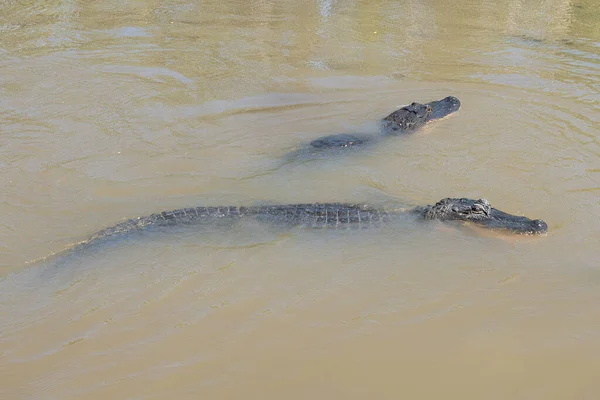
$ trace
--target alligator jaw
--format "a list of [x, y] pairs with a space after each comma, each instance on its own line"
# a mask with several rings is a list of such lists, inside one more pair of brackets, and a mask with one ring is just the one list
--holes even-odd
[[515, 216], [494, 208], [491, 208], [489, 218], [472, 221], [476, 224], [488, 229], [497, 230], [502, 230], [519, 234], [537, 235], [547, 233], [548, 227], [544, 221], [539, 219], [533, 220], [523, 216]]
[[441, 100], [428, 103], [425, 105], [430, 107], [432, 111], [429, 115], [428, 121], [439, 119], [443, 118], [455, 112], [460, 108], [461, 104], [458, 98], [453, 96], [449, 96]]
[[542, 234], [546, 233], [548, 228], [546, 223], [541, 220], [533, 220], [526, 217], [513, 215], [491, 207], [488, 201], [484, 199], [476, 200], [465, 198], [447, 198], [441, 200], [433, 206], [422, 207], [415, 210], [423, 216], [423, 218], [431, 220], [469, 222], [481, 227], [492, 230], [500, 230], [518, 234]]

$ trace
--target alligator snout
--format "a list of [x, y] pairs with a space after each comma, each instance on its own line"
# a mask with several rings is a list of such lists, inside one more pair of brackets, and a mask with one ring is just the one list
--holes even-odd
[[546, 233], [548, 229], [546, 222], [540, 219], [537, 219], [532, 221], [532, 224], [535, 229], [534, 233]]

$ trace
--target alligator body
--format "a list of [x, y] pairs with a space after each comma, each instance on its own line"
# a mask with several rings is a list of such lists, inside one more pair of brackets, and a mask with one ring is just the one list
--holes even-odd
[[411, 209], [388, 209], [376, 207], [366, 204], [332, 203], [296, 204], [239, 207], [235, 206], [186, 208], [163, 212], [127, 220], [98, 232], [71, 249], [80, 248], [104, 239], [153, 227], [163, 227], [180, 225], [207, 224], [219, 222], [233, 222], [247, 218], [252, 218], [289, 227], [343, 229], [354, 229], [380, 227], [392, 221], [397, 217], [411, 215], [418, 219], [427, 220], [452, 221], [473, 223], [478, 226], [494, 230], [501, 230], [518, 234], [544, 234], [547, 230], [547, 224], [541, 220], [533, 220], [526, 217], [512, 215], [494, 208], [485, 199], [475, 200], [463, 198], [446, 198], [433, 205], [421, 206]]
[[[412, 133], [416, 131], [428, 123], [445, 117], [457, 111], [460, 107], [461, 103], [456, 97], [450, 96], [443, 99], [424, 104], [414, 102], [395, 111], [381, 120], [381, 136], [395, 136]], [[344, 134], [337, 134], [323, 137], [310, 142], [309, 148], [316, 149], [355, 148], [372, 142], [378, 137], [374, 135]]]
[[547, 224], [541, 220], [533, 220], [523, 216], [516, 216], [491, 207], [486, 199], [475, 200], [464, 198], [445, 198], [433, 205], [419, 206], [411, 209], [401, 208], [385, 208], [375, 207], [368, 204], [332, 203], [297, 204], [240, 207], [236, 206], [184, 208], [126, 220], [96, 233], [84, 240], [62, 251], [32, 262], [47, 261], [54, 258], [88, 248], [100, 242], [146, 229], [187, 225], [232, 224], [245, 218], [253, 218], [259, 221], [286, 227], [335, 229], [354, 229], [377, 228], [407, 216], [422, 220], [437, 220], [447, 222], [460, 222], [469, 223], [492, 230], [499, 230], [514, 234], [537, 235], [547, 233]]

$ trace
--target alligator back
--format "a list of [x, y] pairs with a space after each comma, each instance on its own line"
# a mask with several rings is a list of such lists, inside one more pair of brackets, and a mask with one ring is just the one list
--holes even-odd
[[335, 203], [316, 203], [314, 204], [296, 204], [241, 207], [235, 206], [183, 208], [126, 220], [115, 225], [97, 232], [85, 240], [72, 245], [64, 250], [34, 262], [42, 261], [89, 247], [106, 239], [110, 239], [154, 227], [164, 227], [200, 224], [205, 225], [229, 225], [246, 218], [250, 218], [273, 225], [287, 227], [345, 229], [354, 229], [379, 227], [388, 222], [393, 214], [382, 209], [363, 204]]
[[231, 226], [244, 219], [253, 219], [263, 223], [288, 228], [293, 227], [310, 228], [353, 229], [378, 227], [389, 221], [392, 214], [384, 210], [364, 204], [334, 203], [316, 203], [314, 204], [299, 204], [252, 206], [247, 207], [241, 206], [206, 207], [185, 208], [162, 212], [126, 220], [115, 225], [97, 232], [86, 239], [75, 243], [62, 250], [39, 259], [26, 263], [31, 264], [49, 261], [69, 254], [78, 253], [107, 240], [112, 240], [136, 232], [148, 229], [173, 226], [197, 225], [212, 226]]

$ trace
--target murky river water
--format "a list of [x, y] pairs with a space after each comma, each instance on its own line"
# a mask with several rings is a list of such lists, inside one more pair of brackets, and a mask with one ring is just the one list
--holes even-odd
[[[367, 398], [476, 399], [591, 399], [600, 397], [600, 129], [600, 4], [595, 0], [269, 1], [3, 1], [0, 13], [0, 398], [5, 399], [207, 398], [294, 399]], [[227, 229], [209, 227], [133, 237], [54, 263], [29, 264], [122, 219], [185, 206], [330, 201], [398, 201], [408, 205], [429, 204], [447, 196], [486, 198], [499, 209], [548, 221], [549, 233], [543, 237], [508, 237], [435, 224], [410, 223], [372, 232], [285, 231], [254, 224]], [[289, 161], [284, 155], [325, 134], [373, 130], [373, 122], [402, 105], [438, 99], [457, 95], [463, 106], [459, 112], [408, 137], [393, 138], [359, 153], [325, 159]]]

